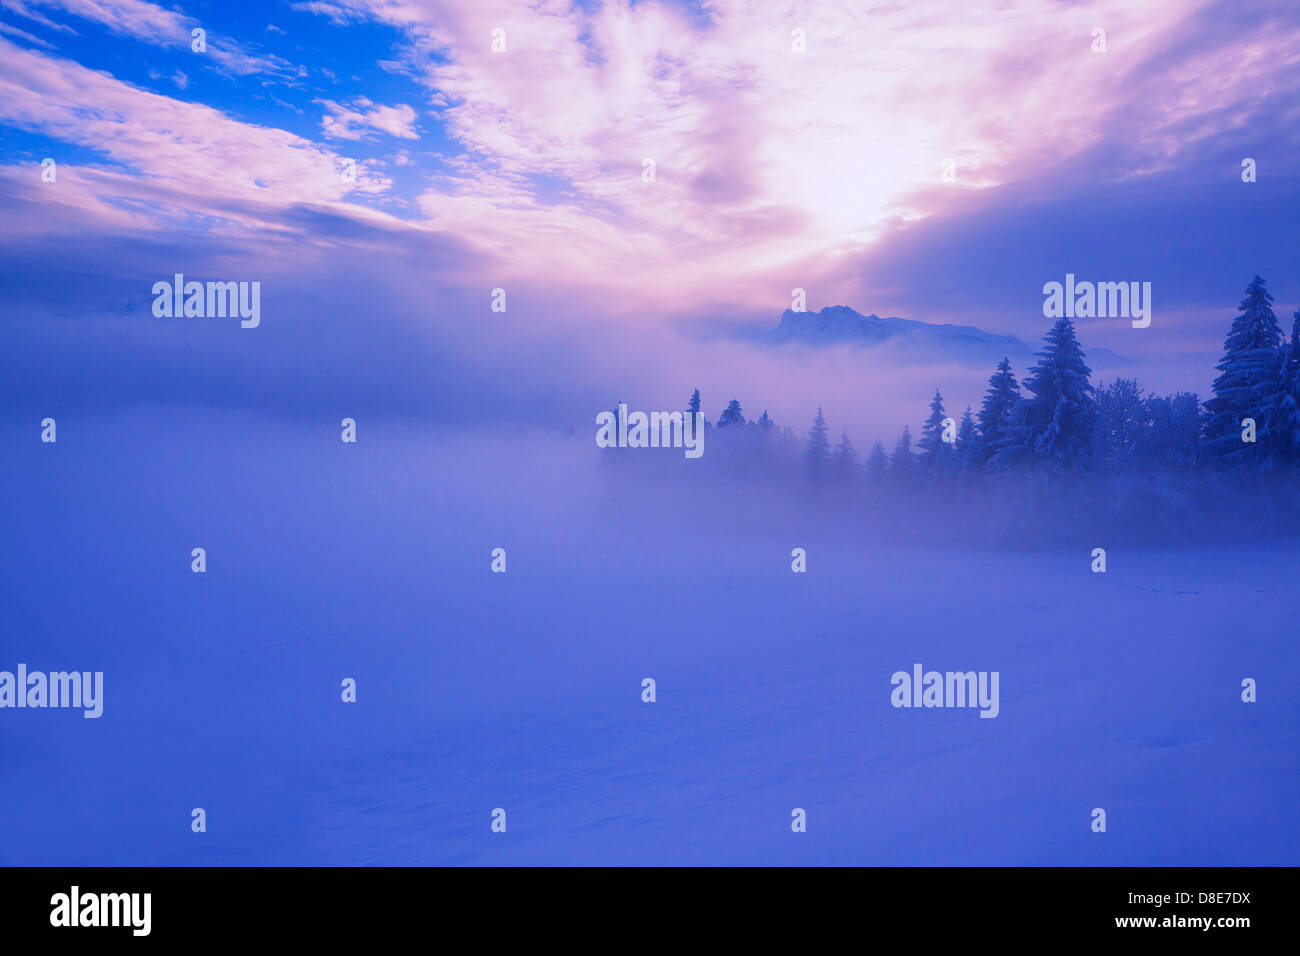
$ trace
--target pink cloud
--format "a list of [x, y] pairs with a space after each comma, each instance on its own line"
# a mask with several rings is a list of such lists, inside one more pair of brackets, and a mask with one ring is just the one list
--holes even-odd
[[[97, 23], [115, 33], [128, 36], [157, 46], [176, 47], [190, 47], [192, 40], [192, 29], [204, 27], [202, 22], [176, 11], [142, 0], [32, 0], [33, 4], [48, 8], [56, 8], [80, 18]], [[261, 73], [284, 74], [291, 66], [280, 57], [252, 54], [230, 38], [215, 34], [204, 40], [207, 47], [204, 55], [211, 57], [215, 64], [237, 75]], [[21, 14], [48, 24], [49, 20], [34, 13], [31, 8], [18, 0], [4, 0]]]
[[[56, 184], [43, 184], [32, 174], [33, 192], [41, 203], [70, 203], [90, 214], [96, 210], [110, 221], [123, 222], [123, 200], [168, 208], [178, 217], [199, 211], [233, 227], [273, 225], [276, 211], [300, 204], [337, 205], [362, 218], [378, 215], [344, 200], [351, 191], [375, 193], [388, 189], [388, 180], [371, 174], [365, 163], [358, 163], [355, 183], [342, 176], [343, 158], [325, 147], [285, 131], [239, 122], [212, 108], [148, 92], [72, 62], [26, 50], [0, 39], [0, 116], [15, 126], [94, 149], [127, 169], [62, 169]], [[144, 213], [124, 217], [140, 226], [165, 227], [167, 219]]]
[[400, 104], [394, 107], [378, 105], [364, 96], [357, 98], [349, 107], [330, 100], [319, 100], [328, 110], [322, 121], [322, 130], [325, 137], [353, 140], [360, 140], [366, 137], [368, 131], [378, 131], [397, 138], [418, 139], [414, 126], [416, 111], [408, 105]]
[[[536, 278], [562, 273], [589, 288], [607, 287], [611, 308], [683, 309], [716, 300], [773, 307], [774, 273], [802, 286], [830, 273], [899, 224], [938, 214], [972, 190], [1049, 179], [1054, 168], [1107, 140], [1124, 123], [1128, 145], [1151, 156], [1150, 170], [1169, 162], [1167, 126], [1251, 98], [1250, 75], [1189, 94], [1183, 75], [1203, 72], [1223, 50], [1208, 50], [1172, 71], [1152, 72], [1148, 67], [1206, 0], [1179, 0], [1138, 7], [1122, 0], [1064, 5], [1054, 0], [970, 0], [858, 10], [849, 5], [756, 5], [736, 0], [709, 3], [705, 26], [673, 4], [612, 2], [595, 9], [559, 1], [528, 8], [503, 0], [458, 4], [410, 0], [339, 0], [349, 19], [366, 15], [406, 31], [404, 67], [428, 85], [430, 101], [466, 152], [459, 172], [438, 181], [420, 199], [431, 224], [468, 236]], [[1135, 83], [1145, 88], [1149, 123], [1129, 131]], [[1266, 54], [1279, 54], [1297, 30], [1269, 41]], [[1106, 52], [1093, 53], [1093, 29], [1107, 30]], [[821, 291], [829, 302], [849, 290], [847, 280]], [[642, 182], [643, 159], [655, 160], [655, 182]], [[493, 30], [504, 30], [505, 52], [493, 52]], [[564, 183], [560, 197], [537, 186], [538, 181]], [[803, 30], [807, 52], [792, 50], [795, 29]], [[955, 183], [941, 178], [947, 160], [955, 163]], [[614, 288], [636, 288], [636, 297], [618, 296]]]

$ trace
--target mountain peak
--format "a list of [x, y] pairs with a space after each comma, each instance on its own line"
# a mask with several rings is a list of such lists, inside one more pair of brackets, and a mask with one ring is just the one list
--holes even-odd
[[[972, 326], [930, 323], [897, 317], [882, 317], [873, 313], [865, 315], [846, 305], [834, 305], [815, 312], [784, 311], [777, 326], [765, 335], [766, 342], [779, 345], [793, 343], [822, 348], [845, 344], [860, 348], [888, 346], [895, 357], [913, 364], [950, 362], [979, 367], [998, 363], [1004, 356], [1023, 368], [1035, 361], [1037, 349], [1013, 336], [990, 333]], [[1089, 350], [1089, 355], [1104, 361], [1123, 361], [1107, 349]]]

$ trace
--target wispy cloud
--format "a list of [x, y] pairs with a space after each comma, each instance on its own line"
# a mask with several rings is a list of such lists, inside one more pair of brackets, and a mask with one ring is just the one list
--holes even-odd
[[308, 0], [308, 2], [294, 2], [290, 4], [291, 8], [297, 11], [315, 14], [326, 17], [335, 25], [342, 26], [353, 21], [364, 19], [366, 15], [364, 11], [352, 8], [346, 3], [332, 3], [319, 0]]
[[[342, 177], [342, 158], [325, 147], [285, 131], [241, 122], [207, 105], [183, 102], [141, 89], [75, 63], [21, 48], [0, 38], [0, 116], [11, 125], [95, 150], [120, 167], [62, 180], [58, 189], [38, 191], [43, 201], [77, 203], [90, 213], [118, 208], [114, 202], [124, 196], [134, 197], [157, 209], [196, 210], [251, 225], [266, 225], [268, 212], [304, 203], [339, 204], [350, 191], [378, 192], [388, 188], [387, 180], [370, 175], [365, 164], [359, 164], [355, 183]], [[368, 214], [360, 207], [354, 207], [358, 216]]]
[[0, 6], [14, 14], [23, 17], [48, 29], [60, 32], [71, 33], [75, 32], [71, 26], [59, 23], [33, 9], [31, 4], [22, 0], [0, 0]]
[[418, 139], [414, 126], [417, 112], [408, 105], [387, 106], [377, 105], [364, 96], [357, 98], [349, 107], [330, 100], [318, 101], [328, 110], [322, 121], [322, 131], [327, 138], [360, 140], [372, 132], [381, 132], [397, 138], [408, 139]]
[[0, 33], [19, 39], [26, 43], [46, 49], [53, 49], [53, 45], [46, 41], [22, 29], [7, 23], [0, 21]]
[[[114, 33], [162, 47], [190, 48], [193, 29], [206, 29], [201, 21], [174, 10], [141, 0], [32, 0], [33, 4], [62, 11], [82, 19], [96, 23]], [[206, 52], [216, 65], [234, 74], [242, 76], [261, 73], [276, 75], [291, 75], [295, 72], [287, 61], [279, 57], [251, 52], [231, 38], [213, 34], [205, 37]], [[31, 6], [15, 0], [4, 0], [26, 16], [34, 16]], [[49, 23], [48, 18], [40, 17], [41, 22]]]

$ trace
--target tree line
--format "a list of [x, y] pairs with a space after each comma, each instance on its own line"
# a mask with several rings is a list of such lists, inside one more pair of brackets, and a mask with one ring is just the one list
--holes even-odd
[[[1296, 311], [1289, 341], [1280, 327], [1262, 277], [1253, 278], [1225, 340], [1210, 398], [1202, 403], [1197, 393], [1146, 394], [1135, 378], [1120, 377], [1096, 387], [1070, 318], [1059, 318], [1046, 334], [1036, 362], [1019, 382], [1006, 357], [992, 374], [978, 411], [967, 407], [959, 419], [950, 416], [937, 389], [918, 437], [906, 425], [889, 453], [878, 440], [862, 462], [846, 430], [835, 444], [820, 406], [801, 449], [804, 469], [815, 479], [853, 479], [864, 474], [873, 482], [956, 481], [1001, 473], [1028, 472], [1067, 474], [1212, 469], [1232, 473], [1267, 473], [1300, 465], [1300, 311]], [[765, 410], [759, 419], [749, 422], [735, 398], [709, 427], [718, 436], [744, 434], [798, 452], [798, 442], [789, 428], [778, 428]], [[696, 388], [686, 410], [700, 412], [700, 392]]]

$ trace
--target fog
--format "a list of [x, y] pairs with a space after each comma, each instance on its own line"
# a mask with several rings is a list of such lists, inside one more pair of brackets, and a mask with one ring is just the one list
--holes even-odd
[[[1289, 648], [1293, 544], [1194, 548], [1190, 530], [1176, 548], [1100, 533], [1074, 501], [1061, 503], [1073, 522], [1036, 530], [1030, 500], [990, 490], [964, 504], [810, 486], [795, 465], [756, 470], [711, 432], [698, 462], [673, 449], [597, 449], [590, 429], [413, 427], [357, 419], [357, 443], [343, 444], [336, 418], [311, 423], [183, 407], [142, 406], [120, 414], [60, 419], [57, 444], [41, 444], [34, 428], [5, 428], [2, 668], [103, 671], [103, 717], [39, 709], [6, 710], [0, 736], [7, 769], [0, 814], [23, 822], [0, 846], [3, 863], [867, 863], [1285, 863], [1296, 840], [1296, 701], [1276, 690], [1299, 676]], [[1001, 673], [1000, 714], [989, 721], [968, 710], [894, 710], [889, 676], [917, 665]], [[1112, 838], [1090, 841], [1088, 813], [1100, 805], [1125, 827]], [[1237, 701], [1243, 675], [1262, 680], [1260, 704]], [[790, 842], [793, 807], [808, 811], [808, 840]], [[510, 816], [503, 840], [488, 829], [496, 807]], [[1107, 573], [1092, 573], [1092, 546], [1108, 548]], [[191, 809], [207, 811], [207, 833], [190, 832]], [[207, 549], [204, 574], [190, 570], [194, 547]], [[356, 680], [357, 702], [341, 701], [343, 679]], [[644, 679], [657, 681], [656, 701], [642, 700]]]

